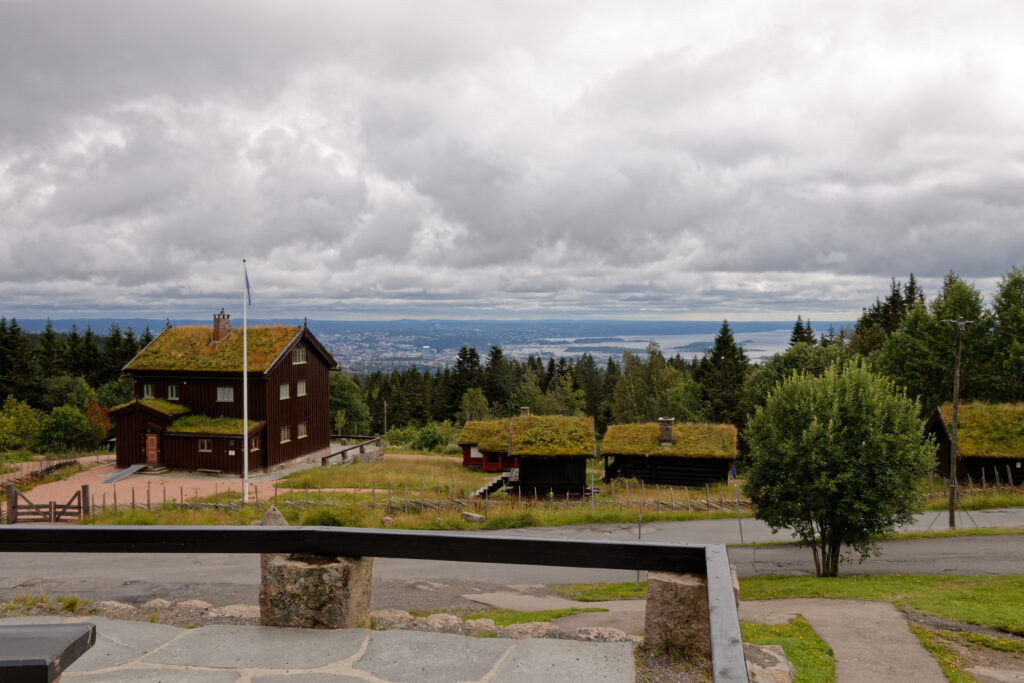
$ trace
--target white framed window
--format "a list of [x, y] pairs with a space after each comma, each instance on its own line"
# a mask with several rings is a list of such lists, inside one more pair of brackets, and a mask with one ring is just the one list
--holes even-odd
[[259, 435], [256, 435], [250, 438], [250, 451], [259, 451]]
[[297, 438], [300, 439], [308, 437], [307, 428], [307, 422], [304, 421], [297, 424]]
[[279, 396], [281, 400], [288, 399], [290, 396], [290, 385], [287, 383], [281, 383], [279, 389]]
[[179, 401], [179, 385], [168, 385], [167, 390], [167, 399], [171, 401]]
[[199, 442], [198, 451], [201, 453], [207, 453], [212, 452], [212, 446], [211, 439], [206, 438], [202, 438], [198, 440]]
[[217, 402], [234, 402], [234, 396], [233, 387], [217, 387]]
[[303, 347], [297, 347], [292, 350], [292, 365], [300, 364], [304, 364], [307, 362], [306, 355], [306, 349]]
[[296, 396], [303, 396], [307, 395], [306, 380], [298, 380], [296, 384]]
[[286, 443], [291, 441], [291, 430], [290, 426], [283, 426], [280, 430], [280, 443]]
[[144, 383], [143, 386], [143, 399], [153, 399], [155, 395], [154, 389], [154, 385], [151, 383]]

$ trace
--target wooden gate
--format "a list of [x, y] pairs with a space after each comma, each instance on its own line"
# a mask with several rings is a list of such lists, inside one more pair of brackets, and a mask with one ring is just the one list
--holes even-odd
[[79, 520], [90, 513], [89, 485], [83, 485], [80, 490], [75, 492], [67, 503], [59, 504], [54, 501], [41, 504], [35, 504], [23, 493], [16, 490], [13, 484], [8, 484], [6, 490], [7, 524], [13, 524], [20, 522], [33, 522], [56, 523], [62, 521]]

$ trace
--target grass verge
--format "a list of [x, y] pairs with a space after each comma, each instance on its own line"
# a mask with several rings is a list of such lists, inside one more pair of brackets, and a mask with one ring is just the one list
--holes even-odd
[[937, 662], [948, 680], [954, 683], [976, 683], [976, 679], [965, 672], [961, 667], [963, 660], [961, 656], [948, 646], [946, 639], [936, 632], [910, 624], [910, 629], [922, 645]]
[[743, 641], [761, 645], [778, 645], [782, 647], [787, 657], [795, 666], [795, 683], [830, 683], [835, 681], [835, 661], [833, 651], [825, 641], [821, 639], [806, 620], [798, 616], [788, 625], [771, 625], [745, 622], [741, 623]]
[[[455, 613], [464, 623], [471, 620], [482, 619], [490, 619], [495, 622], [495, 626], [504, 627], [515, 624], [538, 622], [548, 622], [554, 619], [579, 613], [592, 612], [607, 612], [608, 610], [601, 608], [565, 608], [523, 612], [505, 609], [476, 610], [457, 612]], [[410, 610], [410, 614], [417, 617], [426, 617], [438, 612], [425, 610]]]

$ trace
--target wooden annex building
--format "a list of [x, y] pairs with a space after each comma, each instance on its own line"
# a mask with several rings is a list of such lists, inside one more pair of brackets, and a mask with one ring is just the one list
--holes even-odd
[[602, 454], [605, 460], [605, 480], [609, 481], [615, 477], [635, 478], [646, 483], [688, 486], [695, 486], [726, 479], [737, 454], [737, 429], [731, 424], [687, 423], [676, 425], [673, 418], [662, 418], [658, 423], [615, 425], [609, 426], [602, 442]]
[[586, 472], [586, 461], [595, 455], [594, 423], [590, 417], [540, 416], [526, 414], [505, 420], [471, 421], [464, 427], [460, 440], [464, 455], [464, 464], [475, 466], [473, 453], [478, 452], [485, 467], [499, 466], [499, 470], [487, 469], [483, 471], [499, 471], [502, 464], [518, 468], [518, 479], [513, 478], [511, 483], [525, 495], [572, 492], [581, 494], [587, 489]]
[[242, 329], [231, 329], [229, 317], [223, 310], [214, 317], [214, 326], [167, 327], [123, 368], [134, 381], [134, 399], [109, 413], [116, 422], [116, 448], [118, 468], [144, 463], [152, 467], [194, 471], [204, 469], [241, 474], [243, 469], [243, 438], [249, 438], [249, 470], [259, 470], [327, 454], [329, 447], [328, 371], [338, 364], [305, 326], [254, 326], [248, 328], [248, 425], [243, 426]]
[[[976, 482], [1024, 484], [1024, 404], [994, 404], [982, 402], [969, 402], [958, 407], [958, 442], [957, 481], [966, 481], [969, 476]], [[952, 416], [952, 404], [945, 404], [935, 409], [925, 426], [926, 433], [934, 436], [937, 446], [936, 470], [947, 478], [950, 473], [950, 459]]]

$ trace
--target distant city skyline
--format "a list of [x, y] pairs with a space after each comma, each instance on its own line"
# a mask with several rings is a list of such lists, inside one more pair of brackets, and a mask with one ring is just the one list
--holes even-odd
[[1007, 0], [984, 4], [757, 2], [684, 3], [587, 1], [494, 3], [313, 0], [298, 7], [270, 0], [135, 1], [9, 0], [0, 8], [0, 317], [205, 317], [221, 307], [240, 314], [242, 257], [248, 259], [256, 317], [381, 320], [404, 318], [734, 320], [852, 319], [912, 271], [930, 298], [951, 269], [990, 296], [999, 277], [1024, 259], [1024, 46], [1024, 5]]

